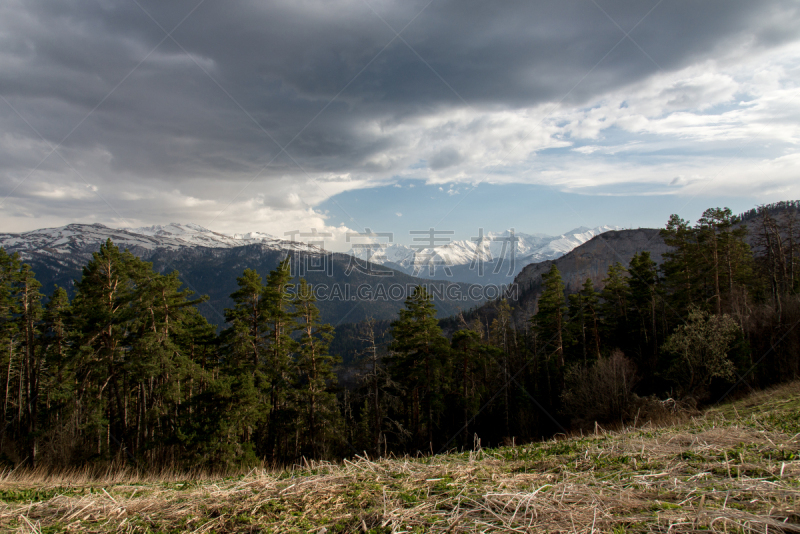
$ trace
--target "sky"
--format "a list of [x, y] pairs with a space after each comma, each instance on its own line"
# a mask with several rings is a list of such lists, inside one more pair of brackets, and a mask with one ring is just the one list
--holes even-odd
[[459, 240], [478, 235], [479, 229], [557, 235], [580, 226], [660, 227], [672, 212], [695, 221], [706, 207], [727, 206], [738, 213], [763, 203], [800, 198], [800, 3], [795, 1], [677, 0], [486, 1], [468, 0], [291, 0], [224, 2], [220, 0], [6, 0], [0, 4], [0, 232], [18, 232], [79, 222], [129, 227], [191, 222], [219, 232], [324, 233], [329, 250], [350, 249], [347, 235], [365, 231], [393, 233], [395, 242], [411, 244], [411, 232], [436, 228]]

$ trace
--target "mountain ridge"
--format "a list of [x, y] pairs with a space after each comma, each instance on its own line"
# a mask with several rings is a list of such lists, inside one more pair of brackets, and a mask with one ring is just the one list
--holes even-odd
[[[19, 253], [23, 261], [31, 265], [46, 294], [50, 294], [55, 284], [64, 287], [71, 295], [75, 280], [82, 278], [82, 270], [102, 244], [111, 239], [114, 244], [151, 263], [156, 271], [164, 273], [177, 270], [184, 285], [199, 295], [209, 294], [209, 300], [198, 308], [212, 324], [224, 324], [224, 309], [233, 306], [229, 295], [237, 289], [236, 279], [247, 268], [254, 269], [264, 277], [288, 256], [292, 256], [293, 278], [305, 277], [313, 286], [328, 287], [328, 296], [318, 301], [323, 321], [338, 324], [346, 320], [356, 322], [371, 317], [378, 319], [394, 319], [403, 305], [404, 297], [388, 299], [389, 289], [406, 291], [424, 282], [438, 292], [437, 307], [441, 318], [481, 303], [484, 298], [465, 283], [421, 279], [380, 266], [371, 265], [344, 254], [328, 252], [313, 245], [250, 234], [235, 238], [223, 234], [195, 232], [185, 226], [168, 228], [157, 226], [134, 230], [146, 233], [138, 233], [125, 229], [113, 229], [100, 224], [73, 224], [58, 228], [44, 229], [18, 234], [0, 234], [0, 245], [9, 253]], [[356, 293], [360, 287], [368, 297], [362, 298]]]
[[[355, 245], [348, 253], [363, 260], [382, 265], [419, 277], [439, 280], [448, 279], [471, 283], [490, 284], [510, 283], [528, 265], [558, 258], [598, 235], [620, 229], [614, 226], [605, 225], [592, 228], [582, 226], [557, 236], [520, 233], [509, 230], [501, 232], [489, 232], [471, 240], [460, 240], [434, 247], [411, 246], [394, 243], [368, 243]], [[433, 240], [433, 234], [427, 238]]]
[[[513, 318], [518, 327], [524, 329], [524, 324], [536, 311], [538, 299], [542, 292], [542, 276], [555, 264], [561, 275], [567, 295], [579, 291], [586, 278], [592, 279], [595, 289], [600, 290], [603, 286], [602, 281], [606, 276], [609, 265], [619, 262], [627, 268], [631, 259], [635, 254], [645, 251], [650, 252], [651, 259], [660, 265], [663, 261], [663, 254], [669, 250], [657, 227], [608, 231], [596, 236], [556, 259], [526, 265], [514, 279], [515, 291], [509, 292]], [[469, 313], [481, 317], [482, 322], [495, 316], [495, 304], [487, 301]], [[451, 324], [445, 328], [450, 331], [458, 327], [452, 318], [446, 321]]]
[[[348, 254], [362, 261], [384, 266], [417, 278], [484, 285], [510, 285], [518, 273], [527, 265], [560, 257], [595, 236], [617, 228], [610, 226], [586, 227], [582, 226], [556, 236], [520, 233], [509, 230], [501, 232], [488, 232], [473, 240], [453, 241], [437, 247], [410, 246], [396, 243], [380, 243], [354, 244]], [[231, 235], [213, 231], [193, 223], [175, 223], [138, 227], [112, 228], [99, 223], [89, 224], [73, 223], [62, 227], [44, 228], [25, 232], [0, 234], [0, 245], [10, 253], [17, 252], [26, 260], [34, 254], [50, 254], [60, 263], [64, 264], [63, 255], [77, 254], [87, 260], [99, 244], [109, 239], [122, 248], [127, 248], [139, 256], [149, 256], [159, 249], [170, 250], [197, 247], [216, 249], [228, 249], [250, 245], [262, 245], [269, 249], [311, 254], [331, 254], [319, 246], [298, 241], [281, 239], [270, 234], [255, 231]]]
[[136, 228], [112, 228], [99, 223], [88, 224], [73, 223], [61, 227], [45, 228], [19, 233], [0, 233], [0, 245], [10, 252], [19, 252], [24, 255], [26, 251], [49, 249], [59, 252], [81, 252], [88, 246], [93, 246], [110, 238], [117, 244], [124, 247], [138, 247], [146, 249], [166, 248], [173, 249], [184, 247], [203, 246], [211, 248], [229, 248], [259, 243], [278, 248], [320, 253], [324, 252], [318, 247], [300, 242], [283, 240], [272, 235], [255, 232], [230, 235], [212, 231], [192, 223], [187, 224], [175, 223]]

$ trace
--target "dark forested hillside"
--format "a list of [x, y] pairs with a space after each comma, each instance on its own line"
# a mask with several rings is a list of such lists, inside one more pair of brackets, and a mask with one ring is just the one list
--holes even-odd
[[560, 258], [537, 264], [531, 264], [522, 271], [515, 281], [519, 286], [519, 297], [515, 303], [515, 308], [519, 308], [529, 315], [535, 311], [535, 304], [542, 290], [542, 275], [548, 272], [554, 264], [557, 267], [564, 281], [566, 292], [573, 293], [579, 291], [588, 277], [600, 289], [609, 266], [617, 262], [627, 266], [634, 255], [648, 250], [653, 261], [661, 265], [663, 255], [669, 248], [665, 243], [658, 229], [613, 230], [599, 235]]
[[[390, 298], [389, 287], [408, 289], [422, 283], [439, 289], [436, 300], [440, 318], [448, 316], [474, 305], [481, 300], [472, 298], [467, 284], [422, 280], [382, 266], [368, 266], [356, 263], [351, 256], [337, 253], [320, 255], [293, 252], [291, 263], [295, 280], [301, 276], [314, 286], [328, 286], [324, 294], [332, 298], [318, 300], [322, 321], [337, 324], [361, 321], [369, 317], [386, 320], [395, 318], [402, 305], [402, 299]], [[216, 320], [205, 311], [200, 310], [212, 322], [219, 324], [219, 312], [230, 305], [230, 295], [236, 287], [235, 274], [248, 267], [262, 273], [272, 271], [285, 256], [285, 252], [265, 249], [257, 244], [227, 250], [221, 255], [219, 249], [195, 248], [175, 251], [161, 250], [149, 257], [157, 271], [168, 272], [173, 269], [177, 270], [185, 284], [200, 294], [209, 295], [208, 304], [215, 310]], [[384, 274], [377, 276], [371, 273], [370, 269]], [[472, 295], [480, 296], [480, 292], [473, 291]], [[364, 289], [359, 296], [359, 287]]]
[[[527, 265], [515, 279], [518, 289], [511, 300], [514, 320], [523, 321], [536, 311], [536, 304], [542, 291], [542, 277], [554, 264], [561, 274], [567, 293], [577, 293], [583, 286], [586, 280], [590, 279], [597, 290], [602, 289], [609, 267], [618, 262], [626, 268], [636, 254], [646, 251], [650, 252], [650, 259], [660, 266], [671, 247], [666, 242], [661, 229], [641, 229], [609, 231], [597, 236], [558, 259]], [[799, 245], [790, 238], [797, 233], [800, 223], [800, 201], [784, 201], [752, 209], [737, 217], [731, 227], [748, 229], [743, 239], [756, 255], [766, 255], [771, 246], [771, 257], [787, 256]], [[481, 316], [484, 322], [493, 318], [495, 307], [493, 303], [487, 303], [469, 312], [470, 317]], [[446, 328], [450, 331], [455, 323], [451, 320]], [[792, 267], [786, 262], [787, 276], [791, 275], [788, 270]]]
[[[162, 274], [177, 271], [186, 288], [209, 297], [199, 308], [200, 313], [213, 324], [223, 325], [224, 309], [231, 305], [230, 294], [236, 289], [236, 277], [247, 267], [263, 273], [273, 270], [287, 254], [292, 254], [293, 274], [304, 276], [310, 283], [327, 285], [332, 298], [318, 303], [324, 321], [336, 324], [361, 321], [369, 317], [383, 320], [394, 318], [402, 304], [402, 300], [388, 298], [389, 286], [399, 285], [406, 290], [422, 282], [439, 289], [443, 299], [436, 299], [440, 318], [452, 315], [481, 301], [479, 292], [470, 293], [468, 284], [422, 280], [384, 266], [369, 266], [363, 262], [358, 264], [347, 254], [312, 254], [305, 252], [280, 250], [267, 246], [254, 244], [233, 248], [183, 247], [175, 249], [133, 246], [128, 249], [136, 256], [153, 263], [154, 269]], [[48, 250], [25, 251], [26, 261], [33, 269], [42, 285], [44, 293], [49, 295], [55, 285], [65, 288], [72, 295], [74, 281], [80, 279], [83, 265], [99, 247], [99, 243], [68, 256]], [[359, 286], [365, 286], [361, 293], [372, 298], [360, 298], [356, 293]], [[387, 275], [376, 276], [368, 274], [370, 269]], [[342, 290], [334, 295], [335, 286]]]

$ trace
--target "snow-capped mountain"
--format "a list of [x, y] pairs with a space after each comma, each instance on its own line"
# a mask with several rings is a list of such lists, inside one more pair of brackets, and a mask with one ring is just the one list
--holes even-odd
[[270, 234], [258, 232], [250, 232], [243, 234], [236, 234], [230, 235], [212, 231], [196, 224], [191, 223], [185, 224], [171, 223], [167, 225], [156, 225], [148, 227], [130, 228], [122, 229], [128, 232], [139, 235], [154, 237], [180, 243], [184, 246], [200, 246], [212, 248], [230, 248], [252, 244], [265, 244], [274, 245], [279, 248], [287, 248], [310, 251], [318, 251], [316, 247], [311, 246], [301, 243], [283, 240]]
[[555, 259], [562, 256], [595, 236], [607, 231], [620, 229], [613, 226], [601, 226], [593, 228], [580, 227], [558, 236], [550, 236], [539, 234], [514, 233], [510, 231], [498, 232], [490, 232], [475, 239], [454, 241], [437, 247], [408, 246], [394, 243], [390, 244], [378, 243], [355, 245], [348, 253], [361, 259], [388, 266], [422, 277], [439, 277], [437, 272], [459, 266], [467, 266], [471, 269], [477, 268], [480, 263], [486, 265], [497, 265], [500, 261], [508, 266], [502, 271], [511, 271], [513, 276], [528, 264]]
[[[365, 260], [417, 277], [485, 285], [511, 283], [516, 275], [527, 265], [558, 258], [599, 234], [617, 228], [608, 226], [592, 228], [580, 227], [559, 236], [505, 232], [490, 232], [471, 240], [453, 241], [437, 247], [409, 246], [395, 243], [355, 244], [349, 253], [361, 262]], [[150, 261], [158, 256], [204, 250], [213, 255], [244, 246], [255, 245], [264, 252], [275, 251], [320, 254], [323, 250], [311, 244], [284, 240], [268, 234], [256, 232], [230, 235], [212, 231], [195, 224], [172, 223], [147, 227], [114, 229], [100, 224], [72, 224], [58, 228], [41, 229], [17, 234], [0, 234], [0, 246], [10, 253], [18, 252], [25, 261], [43, 262], [64, 273], [81, 268], [107, 239], [111, 239], [116, 245]]]
[[211, 231], [199, 225], [171, 223], [167, 225], [157, 225], [148, 227], [115, 229], [99, 224], [71, 224], [63, 227], [42, 229], [16, 234], [0, 234], [0, 245], [8, 252], [18, 252], [25, 258], [26, 252], [45, 251], [54, 254], [66, 254], [83, 253], [96, 250], [98, 245], [110, 239], [121, 248], [138, 248], [147, 250], [164, 249], [174, 250], [186, 247], [231, 248], [247, 245], [257, 244], [278, 250], [293, 250], [307, 252], [322, 252], [318, 247], [299, 242], [286, 241], [270, 235], [256, 232], [232, 236]]
[[[390, 286], [397, 284], [406, 288], [418, 284], [419, 280], [404, 273], [382, 268], [380, 276], [372, 276], [369, 271], [360, 268], [352, 256], [328, 252], [311, 244], [282, 240], [271, 235], [255, 232], [236, 235], [221, 234], [196, 225], [173, 224], [140, 228], [113, 229], [100, 224], [73, 224], [62, 227], [37, 230], [16, 234], [0, 234], [0, 246], [10, 253], [19, 253], [24, 262], [31, 265], [45, 295], [50, 295], [56, 286], [64, 288], [73, 296], [76, 281], [81, 279], [83, 269], [106, 240], [110, 239], [119, 247], [152, 264], [154, 270], [163, 273], [177, 272], [186, 288], [198, 295], [208, 295], [210, 299], [198, 308], [212, 324], [225, 324], [225, 311], [234, 304], [230, 297], [238, 288], [237, 279], [245, 269], [252, 269], [263, 276], [273, 271], [291, 252], [293, 276], [302, 277], [317, 287], [343, 289], [338, 298], [319, 299], [318, 305], [323, 322], [337, 323], [346, 318], [354, 322], [371, 317], [381, 320], [394, 319], [404, 300], [366, 299], [355, 301], [348, 296], [365, 287], [373, 295], [386, 295]], [[452, 315], [465, 307], [477, 305], [484, 300], [482, 296], [468, 293], [468, 286], [453, 279], [433, 283], [432, 287], [438, 287], [437, 309], [441, 317]], [[455, 293], [445, 293], [449, 287], [456, 287]], [[322, 289], [332, 295], [336, 294], [334, 289]]]
[[608, 231], [621, 230], [621, 227], [604, 225], [593, 228], [580, 227], [559, 236], [547, 237], [543, 245], [531, 253], [529, 263], [536, 263], [561, 257], [596, 236]]

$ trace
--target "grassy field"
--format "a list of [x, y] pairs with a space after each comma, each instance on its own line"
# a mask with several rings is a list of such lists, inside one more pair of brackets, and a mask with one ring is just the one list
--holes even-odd
[[0, 480], [0, 530], [14, 532], [372, 532], [577, 532], [756, 532], [761, 533], [800, 532], [800, 383], [795, 383], [707, 411], [701, 416], [664, 428], [642, 427], [516, 446], [423, 458], [359, 459], [338, 464], [313, 463], [278, 472], [254, 471], [240, 476], [215, 479], [170, 475], [144, 477], [129, 473], [116, 473], [93, 480], [79, 473], [49, 476], [25, 472], [5, 473]]

